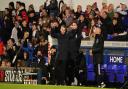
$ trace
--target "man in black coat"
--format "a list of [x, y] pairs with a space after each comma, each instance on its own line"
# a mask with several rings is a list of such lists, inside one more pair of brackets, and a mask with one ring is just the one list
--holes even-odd
[[80, 33], [79, 35], [79, 31], [78, 26], [76, 21], [73, 21], [71, 25], [70, 24], [70, 29], [72, 29], [68, 31], [68, 41], [69, 45], [68, 54], [67, 69], [67, 79], [66, 77], [67, 81], [67, 85], [72, 85], [70, 84], [75, 81], [74, 80], [75, 77], [78, 78], [78, 64], [77, 63], [79, 62], [78, 58], [80, 45], [81, 37], [82, 37]]
[[96, 80], [98, 87], [102, 87], [101, 88], [105, 87], [105, 85], [103, 81], [102, 75], [100, 69], [101, 65], [103, 61], [103, 56], [104, 44], [104, 40], [103, 35], [101, 31], [101, 27], [98, 26], [100, 25], [95, 25], [97, 26], [94, 26], [93, 32], [94, 30], [95, 38], [94, 43], [92, 49], [93, 59], [94, 65], [94, 69], [96, 76]]
[[58, 48], [57, 52], [56, 65], [55, 70], [56, 76], [55, 74], [56, 80], [58, 85], [63, 85], [65, 80], [65, 72], [66, 68], [65, 70], [66, 64], [68, 53], [69, 46], [68, 45], [68, 41], [67, 36], [68, 38], [66, 31], [67, 30], [65, 26], [63, 24], [60, 29], [60, 32], [56, 32], [56, 30], [52, 30], [51, 35], [53, 36], [51, 37], [57, 38], [58, 42]]

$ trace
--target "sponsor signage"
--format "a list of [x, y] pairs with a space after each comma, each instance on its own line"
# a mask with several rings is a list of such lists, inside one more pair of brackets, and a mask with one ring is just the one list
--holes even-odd
[[16, 70], [18, 71], [14, 70], [5, 70], [5, 82], [22, 82], [22, 81], [23, 75], [22, 77], [23, 71], [21, 70]]

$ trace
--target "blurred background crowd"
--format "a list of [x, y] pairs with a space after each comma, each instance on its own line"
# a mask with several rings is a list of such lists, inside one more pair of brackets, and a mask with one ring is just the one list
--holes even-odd
[[[117, 7], [113, 7], [115, 6], [112, 4], [102, 3], [102, 7], [103, 8], [99, 9], [96, 2], [93, 3], [93, 5], [87, 5], [85, 9], [80, 5], [77, 6], [77, 10], [75, 10], [66, 5], [64, 2], [60, 8], [59, 3], [57, 0], [51, 0], [49, 4], [48, 5], [48, 0], [46, 0], [44, 4], [40, 7], [38, 12], [35, 12], [34, 7], [31, 3], [31, 6], [30, 4], [28, 10], [26, 10], [25, 3], [20, 1], [14, 2], [10, 2], [6, 8], [5, 9], [5, 13], [3, 18], [0, 18], [0, 66], [3, 67], [15, 67], [13, 66], [22, 67], [38, 67], [42, 69], [46, 72], [45, 76], [47, 76], [47, 72], [48, 70], [52, 71], [51, 76], [53, 73], [53, 81], [54, 79], [54, 70], [56, 63], [56, 57], [57, 51], [60, 52], [64, 52], [59, 56], [64, 58], [66, 54], [63, 53], [68, 51], [67, 50], [67, 46], [66, 45], [72, 42], [74, 42], [74, 40], [72, 41], [72, 35], [77, 34], [79, 40], [77, 40], [77, 45], [72, 45], [76, 43], [72, 43], [69, 49], [70, 50], [76, 50], [77, 52], [80, 46], [81, 40], [92, 40], [94, 37], [93, 29], [95, 25], [101, 27], [104, 40], [115, 41], [128, 41], [128, 9], [126, 4], [124, 3], [119, 3], [121, 4]], [[58, 51], [56, 46], [52, 46], [50, 49], [49, 48], [51, 57], [49, 62], [48, 55], [48, 49], [49, 45], [48, 36], [50, 35], [58, 39], [58, 44], [62, 44], [60, 48], [58, 47]], [[66, 40], [61, 36], [55, 34], [63, 34], [63, 32], [69, 33], [68, 34], [67, 38], [70, 39], [70, 42]], [[77, 58], [73, 56], [75, 54], [73, 51], [73, 54], [69, 50], [70, 53], [71, 58]], [[76, 33], [73, 32], [74, 29], [77, 29]], [[62, 81], [58, 83], [63, 83], [63, 81]], [[65, 43], [65, 42], [69, 42], [69, 43]], [[68, 63], [71, 65], [69, 61]], [[62, 51], [60, 50], [59, 49], [62, 49]], [[70, 80], [69, 83], [70, 85]]]

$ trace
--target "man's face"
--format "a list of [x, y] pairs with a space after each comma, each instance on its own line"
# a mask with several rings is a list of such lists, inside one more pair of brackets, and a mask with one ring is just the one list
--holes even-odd
[[66, 28], [62, 27], [61, 27], [60, 31], [62, 35], [64, 35], [66, 31]]
[[42, 26], [43, 22], [43, 21], [40, 17], [38, 21], [40, 26]]
[[18, 3], [16, 3], [16, 9], [19, 9], [20, 8], [20, 4]]
[[90, 11], [92, 9], [90, 5], [89, 4], [86, 8], [87, 11]]
[[47, 16], [47, 12], [44, 8], [42, 11], [42, 15], [45, 16]]
[[113, 25], [116, 25], [117, 24], [117, 20], [113, 20]]
[[14, 44], [10, 38], [7, 42], [7, 45], [11, 47], [14, 45]]
[[17, 22], [16, 20], [14, 24], [17, 29], [19, 26], [18, 20]]
[[121, 9], [124, 10], [126, 9], [126, 5], [125, 4], [121, 4]]
[[36, 25], [32, 25], [32, 29], [35, 30], [37, 29]]
[[25, 28], [27, 26], [27, 22], [24, 20], [22, 23], [22, 24]]
[[71, 15], [70, 10], [71, 9], [66, 9], [65, 12], [66, 17], [69, 17]]
[[114, 16], [112, 17], [118, 18], [119, 16], [119, 14], [118, 13], [114, 13]]
[[5, 10], [5, 14], [9, 14], [9, 12], [6, 8]]
[[51, 25], [52, 28], [58, 27], [59, 26], [58, 22], [52, 22]]
[[54, 55], [56, 51], [55, 47], [54, 49], [53, 47], [51, 50], [51, 55]]
[[42, 56], [42, 52], [41, 51], [37, 51], [37, 56], [40, 57]]
[[77, 29], [78, 28], [77, 23], [72, 23], [72, 25], [70, 27], [73, 29]]
[[77, 7], [77, 11], [79, 12], [82, 11], [82, 8], [79, 4]]
[[94, 27], [93, 31], [95, 35], [96, 34], [101, 34], [101, 29], [98, 27]]
[[85, 19], [83, 15], [80, 15], [79, 19], [82, 21]]

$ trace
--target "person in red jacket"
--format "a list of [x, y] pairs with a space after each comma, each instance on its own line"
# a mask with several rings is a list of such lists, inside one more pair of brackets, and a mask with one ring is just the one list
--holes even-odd
[[4, 54], [4, 44], [1, 38], [0, 39], [0, 60], [1, 62], [1, 58]]

